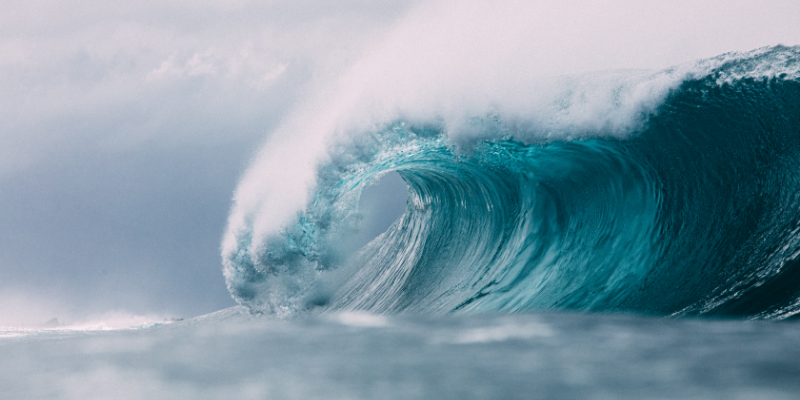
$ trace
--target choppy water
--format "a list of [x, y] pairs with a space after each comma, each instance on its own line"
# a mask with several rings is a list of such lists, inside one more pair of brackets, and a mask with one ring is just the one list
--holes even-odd
[[199, 318], [157, 326], [115, 331], [79, 331], [49, 330], [19, 333], [15, 338], [7, 330], [0, 339], [0, 386], [5, 399], [386, 399], [695, 399], [795, 399], [800, 392], [800, 325], [789, 322], [641, 318], [632, 316], [561, 314], [474, 315], [466, 316], [383, 316], [347, 313], [283, 319], [253, 317], [239, 307]]

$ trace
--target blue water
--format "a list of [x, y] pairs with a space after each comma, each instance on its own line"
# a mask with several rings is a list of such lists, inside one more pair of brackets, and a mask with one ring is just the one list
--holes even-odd
[[[657, 316], [705, 315], [781, 319], [800, 314], [800, 168], [800, 48], [779, 46], [732, 57], [726, 55], [699, 63], [713, 66], [685, 76], [654, 106], [633, 107], [633, 123], [565, 125], [538, 123], [495, 113], [471, 117], [465, 126], [477, 140], [460, 140], [459, 132], [435, 119], [391, 120], [350, 136], [357, 138], [331, 147], [328, 158], [318, 165], [308, 204], [281, 230], [269, 235], [255, 235], [252, 225], [230, 225], [237, 246], [222, 253], [230, 292], [238, 302], [256, 313], [288, 315], [310, 311], [361, 311], [373, 313], [449, 313], [558, 311], [621, 312]], [[363, 247], [348, 239], [358, 234], [363, 216], [358, 207], [361, 190], [388, 172], [396, 170], [408, 186], [407, 210], [387, 231]], [[607, 102], [630, 103], [623, 87], [607, 96]], [[564, 104], [563, 118], [574, 118], [575, 104]], [[670, 75], [670, 69], [652, 76]]]

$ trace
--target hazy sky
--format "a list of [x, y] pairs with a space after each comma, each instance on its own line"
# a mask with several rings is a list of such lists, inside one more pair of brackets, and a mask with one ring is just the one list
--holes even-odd
[[[388, 76], [395, 82], [441, 82], [441, 75], [471, 62], [478, 66], [448, 75], [451, 87], [481, 87], [476, 81], [509, 83], [507, 77], [527, 66], [552, 74], [615, 68], [660, 68], [726, 52], [777, 44], [800, 45], [800, 8], [795, 0], [765, 2], [695, 1], [669, 2], [656, 8], [646, 2], [602, 1], [569, 2], [387, 1], [256, 1], [236, 0], [107, 2], [103, 1], [0, 1], [0, 324], [44, 321], [50, 318], [77, 319], [112, 311], [189, 317], [233, 305], [220, 272], [220, 242], [237, 182], [264, 141], [304, 100], [316, 97], [319, 89], [354, 71]], [[398, 86], [398, 90], [425, 90], [424, 84]], [[397, 183], [383, 191], [397, 197]], [[491, 78], [501, 70], [503, 78]]]

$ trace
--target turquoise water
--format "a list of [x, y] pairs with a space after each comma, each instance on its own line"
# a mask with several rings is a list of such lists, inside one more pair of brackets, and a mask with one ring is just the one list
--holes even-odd
[[[800, 217], [800, 48], [777, 46], [734, 57], [727, 55], [698, 63], [712, 66], [682, 77], [658, 102], [639, 100], [641, 87], [619, 86], [590, 104], [610, 102], [609, 111], [624, 106], [634, 122], [613, 125], [596, 115], [596, 124], [563, 125], [495, 114], [471, 118], [460, 129], [478, 132], [473, 140], [464, 140], [438, 120], [393, 121], [351, 134], [352, 139], [330, 147], [328, 158], [319, 164], [308, 204], [282, 230], [260, 236], [249, 222], [228, 227], [236, 246], [223, 249], [223, 262], [233, 298], [256, 313], [288, 315], [316, 308], [377, 313], [450, 313], [544, 311], [632, 312], [647, 315], [719, 315], [752, 318], [785, 319], [800, 313]], [[407, 210], [386, 232], [362, 248], [347, 239], [359, 233], [362, 215], [358, 207], [361, 190], [389, 171], [397, 171], [408, 186]], [[575, 118], [590, 103], [569, 84], [555, 118]], [[673, 73], [669, 70], [653, 73], [648, 82]], [[251, 218], [272, 212], [267, 204]], [[600, 75], [581, 78], [589, 81], [611, 79]], [[642, 75], [622, 71], [613, 76]]]

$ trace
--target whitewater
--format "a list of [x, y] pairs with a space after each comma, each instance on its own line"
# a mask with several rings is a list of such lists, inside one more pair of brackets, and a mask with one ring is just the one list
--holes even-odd
[[235, 189], [221, 245], [222, 277], [238, 306], [187, 319], [141, 318], [66, 324], [55, 319], [42, 326], [0, 327], [0, 397], [16, 399], [552, 399], [753, 399], [796, 399], [800, 393], [800, 74], [800, 46], [776, 44], [711, 55], [654, 68], [635, 61], [654, 44], [615, 53], [608, 34], [593, 37], [595, 15], [585, 12], [569, 20], [573, 8], [553, 6], [555, 18], [521, 3], [437, 2], [417, 7], [346, 65], [309, 84], [253, 154]]

